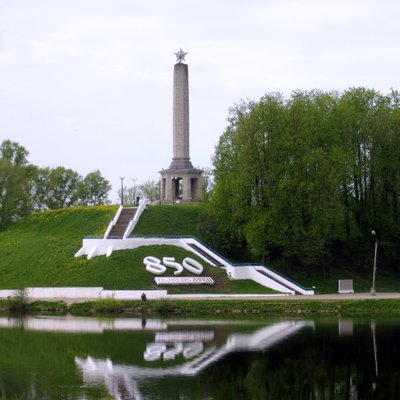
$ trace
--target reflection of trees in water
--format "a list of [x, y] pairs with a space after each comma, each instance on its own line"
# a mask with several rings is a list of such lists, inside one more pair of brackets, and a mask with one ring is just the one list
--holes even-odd
[[[141, 319], [131, 321], [133, 332], [126, 331], [127, 320], [113, 321], [113, 326], [124, 327], [121, 331], [105, 329], [102, 335], [89, 333], [53, 333], [36, 331], [37, 325], [30, 323], [18, 330], [14, 327], [19, 321], [13, 322], [10, 328], [0, 330], [0, 397], [7, 398], [94, 398], [135, 398], [173, 400], [177, 398], [195, 400], [206, 399], [284, 399], [324, 400], [359, 399], [400, 399], [400, 327], [390, 321], [376, 324], [375, 345], [372, 325], [335, 320], [330, 324], [317, 323], [313, 329], [303, 329], [310, 321], [279, 322], [263, 327], [231, 325], [229, 330], [225, 321], [221, 331], [216, 321], [204, 325], [172, 323], [168, 330], [165, 322], [147, 320], [145, 330]], [[143, 357], [146, 346], [159, 340], [172, 348], [176, 340], [185, 341], [176, 363], [160, 361], [146, 362]], [[216, 349], [197, 361], [195, 368], [181, 368], [192, 364], [193, 358], [186, 359], [183, 354], [187, 341], [198, 341], [198, 351], [201, 339], [204, 339], [202, 357], [212, 348]], [[75, 369], [80, 355], [88, 365], [88, 370], [82, 367], [83, 377]], [[103, 320], [101, 327], [97, 321], [95, 328], [112, 326]], [[183, 371], [192, 372], [193, 376], [184, 375]], [[96, 358], [89, 362], [88, 353]], [[375, 362], [374, 346], [378, 356]]]
[[215, 365], [211, 366], [199, 376], [203, 383], [216, 388], [215, 398], [255, 399], [302, 399], [306, 400], [333, 399], [400, 399], [400, 363], [399, 330], [387, 332], [378, 330], [377, 343], [379, 363], [379, 378], [376, 377], [374, 354], [369, 327], [358, 327], [357, 338], [351, 336], [338, 338], [337, 331], [323, 327], [315, 333], [307, 333], [280, 344], [263, 353], [238, 353], [230, 354]]

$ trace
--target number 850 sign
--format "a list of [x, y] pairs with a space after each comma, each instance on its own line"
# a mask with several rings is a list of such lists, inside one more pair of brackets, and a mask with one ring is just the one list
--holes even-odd
[[175, 257], [163, 257], [162, 261], [154, 256], [148, 256], [143, 259], [143, 263], [146, 267], [146, 270], [151, 273], [157, 275], [161, 275], [165, 273], [167, 268], [174, 268], [175, 270], [174, 275], [180, 275], [184, 269], [196, 275], [201, 275], [203, 271], [203, 267], [200, 263], [193, 259], [188, 257], [183, 260], [181, 264], [175, 261]]

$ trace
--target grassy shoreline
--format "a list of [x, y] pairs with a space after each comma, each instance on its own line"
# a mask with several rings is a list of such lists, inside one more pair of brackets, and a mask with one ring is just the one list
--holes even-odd
[[111, 299], [73, 303], [69, 305], [61, 301], [39, 301], [23, 304], [19, 303], [14, 299], [0, 301], [0, 313], [4, 315], [13, 312], [32, 314], [54, 314], [61, 315], [69, 313], [75, 315], [103, 315], [107, 314], [129, 316], [153, 316], [157, 315], [170, 316], [231, 316], [252, 315], [257, 317], [274, 316], [297, 318], [330, 316], [351, 317], [367, 317], [388, 316], [395, 317], [400, 316], [400, 299], [374, 299], [352, 300], [262, 300], [150, 300], [145, 302], [139, 301], [122, 301]]

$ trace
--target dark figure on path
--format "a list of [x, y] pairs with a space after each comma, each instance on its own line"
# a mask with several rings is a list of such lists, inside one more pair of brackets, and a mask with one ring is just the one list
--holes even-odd
[[146, 294], [144, 293], [142, 293], [141, 297], [142, 301], [146, 301], [147, 299]]

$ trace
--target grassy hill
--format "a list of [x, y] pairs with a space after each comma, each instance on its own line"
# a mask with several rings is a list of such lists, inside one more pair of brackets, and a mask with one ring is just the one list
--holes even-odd
[[202, 207], [194, 204], [190, 204], [188, 205], [164, 205], [150, 206], [145, 210], [137, 224], [133, 233], [133, 235], [166, 235], [189, 236], [194, 236], [203, 240], [200, 228]]
[[[99, 286], [109, 289], [157, 289], [152, 275], [146, 271], [142, 261], [144, 257], [150, 255], [160, 258], [167, 256], [175, 257], [178, 262], [189, 256], [196, 259], [191, 252], [172, 246], [152, 246], [131, 250], [116, 251], [108, 258], [101, 256], [88, 261], [85, 257], [75, 258], [74, 254], [81, 248], [83, 236], [102, 236], [109, 222], [114, 217], [117, 206], [101, 206], [64, 209], [43, 212], [31, 215], [8, 230], [0, 233], [0, 289], [15, 289], [24, 287], [67, 286]], [[199, 206], [154, 206], [145, 211], [139, 224], [137, 233], [146, 234], [171, 234], [184, 235], [197, 234]], [[213, 277], [216, 283], [215, 287], [203, 286], [183, 287], [167, 287], [170, 292], [191, 292], [250, 293], [267, 293], [271, 291], [251, 281], [230, 281], [223, 270], [209, 266], [203, 261], [198, 259], [206, 269], [204, 275]]]
[[[154, 276], [145, 271], [142, 259], [149, 254], [161, 258], [165, 256], [175, 257], [179, 261], [188, 256], [195, 258], [193, 254], [176, 247], [166, 246], [154, 246], [114, 252], [111, 257], [96, 257], [89, 261], [85, 257], [75, 258], [74, 254], [81, 248], [83, 236], [102, 236], [108, 224], [117, 210], [117, 206], [103, 206], [99, 207], [86, 207], [56, 210], [34, 214], [23, 220], [5, 232], [0, 232], [0, 289], [14, 289], [33, 286], [99, 286], [109, 289], [157, 289], [153, 281]], [[194, 236], [206, 241], [201, 235], [201, 207], [196, 205], [176, 205], [174, 206], [151, 206], [146, 209], [134, 231], [134, 235], [185, 235]], [[323, 276], [319, 269], [308, 270], [302, 267], [293, 269], [291, 278], [307, 287], [315, 286], [318, 293], [336, 293], [338, 279], [353, 279], [356, 292], [370, 291], [372, 270], [357, 272], [352, 268], [344, 264], [338, 268], [331, 267], [329, 277]], [[209, 266], [204, 261], [200, 260], [206, 269], [205, 274], [213, 277], [217, 284], [214, 288], [205, 286], [191, 287], [168, 287], [169, 292], [212, 292], [216, 290], [222, 293], [265, 293], [269, 290], [251, 281], [229, 281], [222, 270]], [[378, 259], [378, 269], [376, 279], [376, 291], [395, 292], [400, 291], [400, 277], [386, 268], [380, 268]]]

